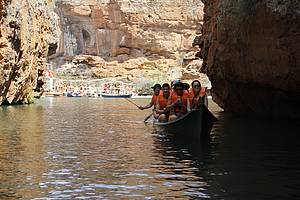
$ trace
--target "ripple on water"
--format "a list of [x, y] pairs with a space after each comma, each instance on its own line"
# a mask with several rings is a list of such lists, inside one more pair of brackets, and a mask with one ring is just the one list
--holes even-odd
[[[267, 122], [258, 122], [254, 120], [234, 119], [219, 115], [219, 121], [215, 124], [210, 141], [202, 143], [171, 138], [162, 132], [154, 132], [152, 125], [144, 125], [143, 120], [151, 111], [139, 111], [123, 100], [82, 99], [62, 98], [43, 98], [33, 106], [0, 107], [0, 199], [154, 199], [245, 199], [245, 193], [248, 199], [295, 199], [298, 188], [299, 156], [299, 147], [296, 135], [288, 135], [288, 131], [297, 134], [300, 128], [292, 124], [285, 125], [282, 129], [283, 123], [272, 123], [269, 127]], [[136, 100], [139, 105], [149, 103]]]

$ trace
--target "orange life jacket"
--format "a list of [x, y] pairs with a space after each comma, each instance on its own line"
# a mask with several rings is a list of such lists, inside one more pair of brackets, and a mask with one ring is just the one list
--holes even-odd
[[191, 107], [194, 108], [198, 106], [202, 103], [204, 103], [201, 101], [203, 101], [202, 97], [204, 97], [206, 93], [206, 89], [208, 88], [205, 87], [201, 87], [201, 89], [198, 95], [196, 97], [193, 91], [191, 89], [190, 96]]
[[157, 103], [159, 106], [159, 110], [162, 110], [167, 107], [169, 100], [170, 94], [168, 98], [164, 98], [166, 97], [162, 94], [160, 94], [157, 99]]
[[201, 87], [200, 94], [201, 97], [205, 96], [207, 88], [208, 87]]
[[175, 106], [174, 108], [174, 112], [176, 113], [180, 113], [183, 114], [187, 113], [187, 112], [190, 107], [190, 99], [189, 94], [188, 92], [184, 92], [182, 96], [178, 96], [174, 91], [169, 101], [168, 105], [172, 104], [178, 100], [179, 99], [180, 99], [183, 105], [179, 107]]
[[160, 94], [156, 96], [157, 95], [153, 94], [151, 102], [154, 104], [152, 105], [155, 105], [159, 96], [163, 93], [160, 91]]

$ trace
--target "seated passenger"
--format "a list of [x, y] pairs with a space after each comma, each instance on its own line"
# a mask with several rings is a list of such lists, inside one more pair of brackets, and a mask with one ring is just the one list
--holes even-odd
[[159, 123], [160, 122], [166, 122], [168, 121], [169, 111], [167, 107], [170, 96], [170, 85], [168, 83], [164, 83], [162, 86], [162, 92], [158, 97], [156, 105], [156, 113], [158, 116]]
[[171, 95], [171, 96], [175, 93], [174, 86], [179, 83], [181, 83], [183, 84], [183, 88], [185, 88], [183, 90], [185, 95], [189, 94], [189, 89], [190, 87], [188, 83], [182, 83], [183, 82], [180, 80], [175, 80], [171, 82], [171, 93], [170, 91]]
[[201, 87], [200, 94], [200, 95], [202, 98], [203, 104], [207, 107], [208, 107], [208, 103], [207, 92], [206, 94], [207, 90], [207, 87]]
[[184, 91], [185, 91], [189, 92], [190, 86], [188, 83], [184, 83]]
[[173, 93], [175, 93], [174, 89], [174, 85], [182, 81], [178, 80], [173, 80], [171, 83], [171, 87], [170, 94], [172, 97]]
[[202, 90], [201, 85], [201, 84], [199, 80], [194, 80], [191, 85], [192, 85], [192, 90], [190, 94], [190, 98], [191, 106], [192, 109], [196, 109], [199, 108], [200, 105], [204, 103], [204, 96], [206, 95], [205, 93], [206, 89], [204, 87]]
[[159, 96], [161, 88], [161, 85], [160, 84], [156, 84], [152, 87], [151, 88], [153, 89], [154, 93], [151, 100], [149, 104], [145, 106], [139, 106], [139, 109], [142, 110], [151, 108], [152, 106], [156, 104], [158, 96]]
[[184, 87], [183, 83], [179, 82], [174, 85], [174, 92], [171, 96], [170, 100], [169, 100], [167, 108], [171, 110], [170, 111], [169, 121], [172, 121], [185, 114], [189, 111], [190, 111], [190, 101], [188, 92], [184, 92]]

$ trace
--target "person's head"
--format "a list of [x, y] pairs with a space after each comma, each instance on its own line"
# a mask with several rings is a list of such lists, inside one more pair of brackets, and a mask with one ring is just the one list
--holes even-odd
[[159, 95], [161, 89], [161, 85], [160, 84], [156, 84], [152, 87], [151, 88], [153, 89], [154, 93], [156, 96]]
[[182, 96], [183, 95], [184, 85], [182, 82], [177, 82], [179, 83], [174, 84], [174, 90], [178, 96]]
[[190, 87], [191, 86], [187, 83], [183, 83], [184, 85], [184, 90], [187, 90], [188, 91]]
[[201, 89], [201, 84], [199, 80], [194, 80], [191, 85], [192, 85], [192, 88], [195, 93], [198, 93]]
[[172, 89], [174, 89], [175, 84], [180, 83], [181, 83], [181, 80], [177, 79], [177, 80], [172, 81], [171, 86]]
[[164, 83], [162, 86], [163, 95], [165, 96], [169, 96], [170, 92], [170, 85], [168, 83]]

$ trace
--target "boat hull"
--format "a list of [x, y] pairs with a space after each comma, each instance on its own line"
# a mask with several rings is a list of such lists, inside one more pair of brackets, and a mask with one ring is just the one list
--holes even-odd
[[67, 97], [81, 97], [83, 96], [78, 93], [67, 93]]
[[217, 120], [213, 115], [207, 108], [205, 105], [201, 105], [199, 109], [190, 112], [180, 118], [170, 122], [160, 123], [162, 122], [154, 122], [155, 127], [159, 130], [161, 130], [169, 134], [170, 134], [181, 137], [196, 139], [206, 138], [209, 137], [211, 129], [212, 129], [213, 123]]
[[132, 94], [121, 95], [113, 94], [106, 94], [102, 93], [101, 96], [104, 98], [131, 98]]

